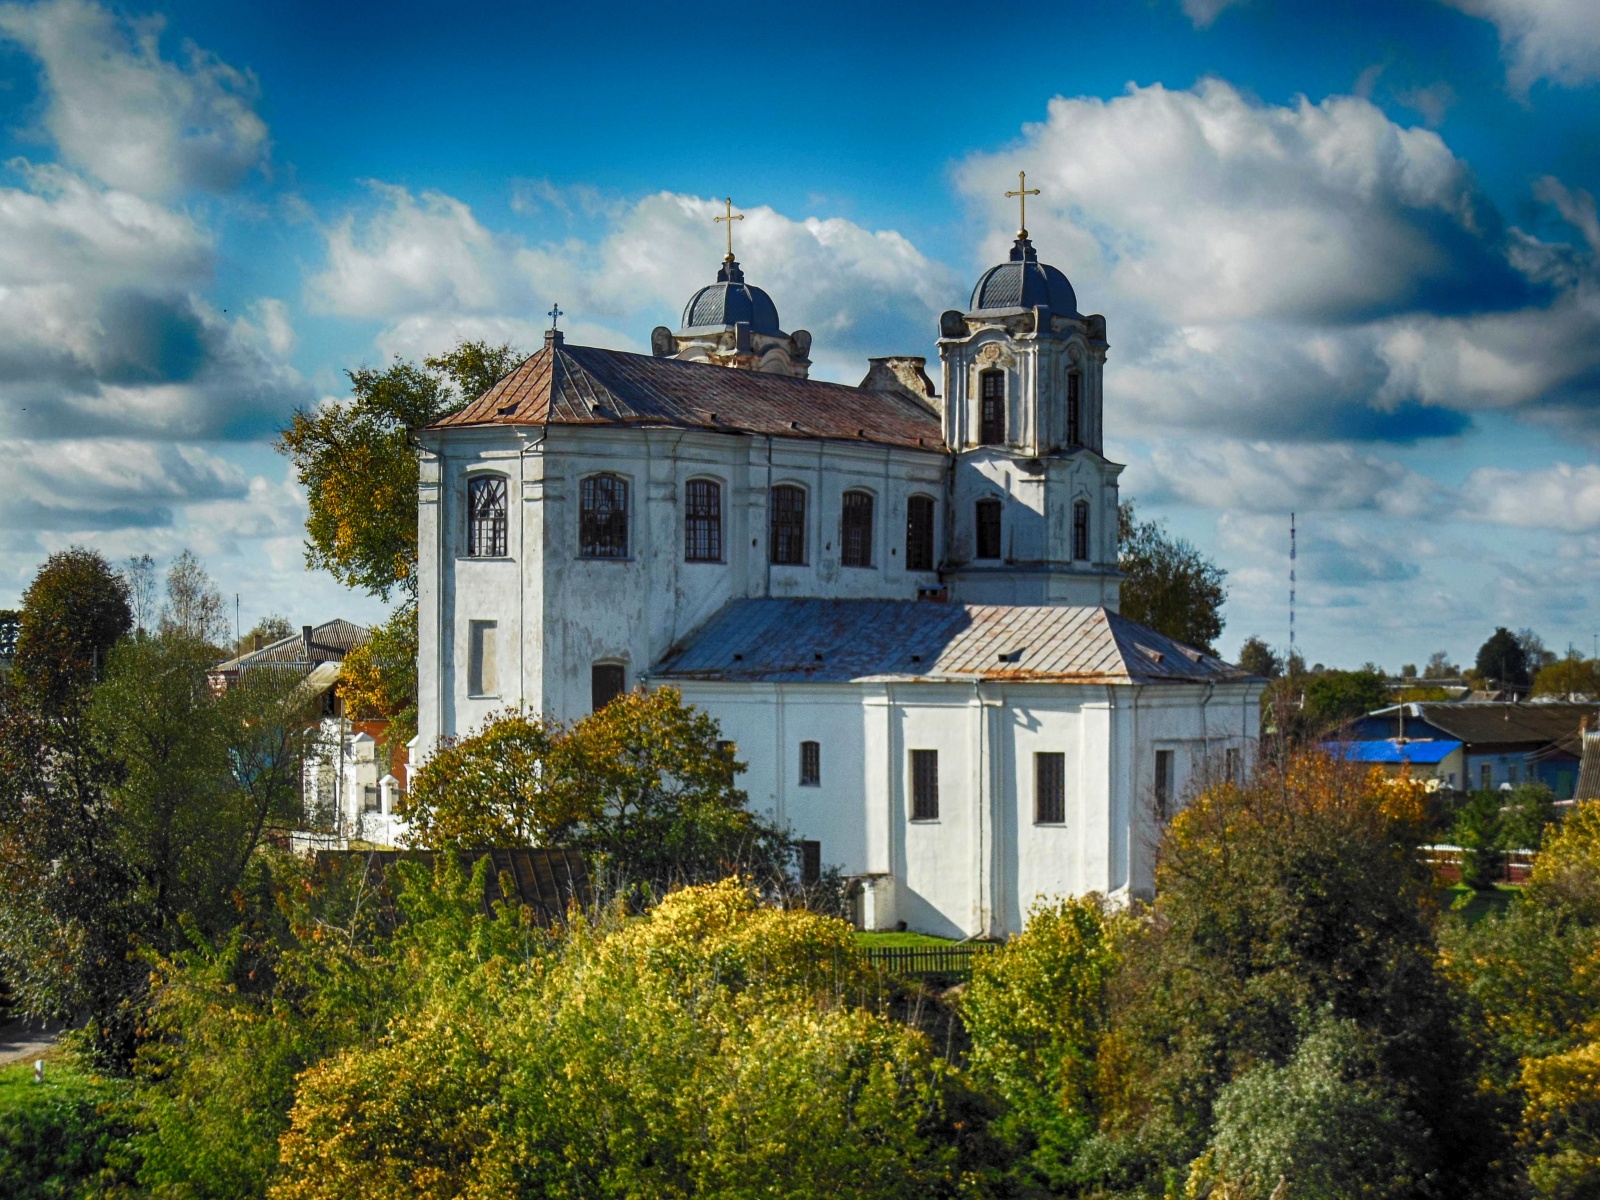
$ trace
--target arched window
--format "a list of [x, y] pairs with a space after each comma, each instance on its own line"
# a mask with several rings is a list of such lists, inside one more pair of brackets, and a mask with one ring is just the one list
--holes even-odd
[[771, 489], [769, 500], [770, 514], [770, 533], [769, 554], [771, 563], [782, 565], [803, 565], [805, 561], [806, 495], [802, 488], [791, 485], [779, 485]]
[[1081, 375], [1079, 371], [1070, 371], [1067, 377], [1067, 444], [1072, 447], [1082, 446]]
[[468, 484], [468, 555], [474, 557], [504, 557], [507, 552], [507, 481], [503, 475], [483, 475], [470, 478]]
[[685, 509], [685, 560], [691, 562], [720, 562], [722, 558], [722, 517], [720, 485], [715, 480], [689, 480], [686, 486]]
[[1072, 537], [1073, 557], [1074, 561], [1087, 561], [1090, 557], [1090, 506], [1086, 500], [1077, 500], [1073, 506], [1073, 518]]
[[873, 566], [872, 553], [874, 500], [871, 494], [863, 491], [846, 491], [843, 496], [841, 527], [841, 565], [856, 567], [869, 567]]
[[975, 559], [1000, 559], [1002, 555], [1002, 504], [1000, 500], [991, 498], [977, 500], [975, 508]]
[[1006, 441], [1004, 374], [996, 369], [980, 373], [980, 445], [1000, 445]]
[[629, 550], [628, 507], [628, 482], [616, 475], [602, 474], [582, 479], [580, 486], [580, 556], [588, 558], [627, 558]]
[[929, 571], [934, 569], [935, 561], [934, 530], [935, 511], [933, 498], [916, 494], [907, 500], [906, 569], [917, 571]]

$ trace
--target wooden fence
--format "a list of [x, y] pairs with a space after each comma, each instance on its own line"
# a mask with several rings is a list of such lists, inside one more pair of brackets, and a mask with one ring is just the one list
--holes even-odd
[[947, 946], [870, 947], [862, 951], [869, 962], [884, 972], [908, 977], [958, 980], [970, 978], [973, 959], [979, 955], [991, 952], [996, 948], [992, 943], [961, 943]]

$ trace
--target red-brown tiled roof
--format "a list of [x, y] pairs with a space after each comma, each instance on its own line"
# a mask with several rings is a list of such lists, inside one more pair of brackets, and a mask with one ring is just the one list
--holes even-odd
[[828, 437], [935, 450], [943, 448], [941, 423], [933, 409], [903, 395], [774, 374], [589, 347], [561, 345], [542, 348], [478, 399], [433, 424], [435, 429], [492, 424], [532, 425], [667, 426], [797, 437]]

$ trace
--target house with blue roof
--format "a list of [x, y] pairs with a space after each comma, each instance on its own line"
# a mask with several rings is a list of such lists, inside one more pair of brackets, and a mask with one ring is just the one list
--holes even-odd
[[1380, 765], [1394, 775], [1404, 774], [1426, 781], [1437, 781], [1436, 786], [1452, 790], [1458, 789], [1466, 776], [1465, 746], [1461, 741], [1449, 739], [1395, 739], [1362, 740], [1339, 743], [1328, 743], [1325, 748], [1348, 761]]

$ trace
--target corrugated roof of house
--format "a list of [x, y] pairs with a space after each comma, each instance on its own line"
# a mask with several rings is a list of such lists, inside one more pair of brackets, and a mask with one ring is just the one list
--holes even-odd
[[1582, 736], [1582, 751], [1580, 768], [1573, 798], [1577, 800], [1600, 800], [1600, 731], [1586, 731]]
[[652, 678], [784, 682], [845, 682], [871, 679], [1006, 680], [1029, 682], [1216, 682], [1252, 679], [1247, 672], [1150, 630], [1102, 607], [958, 605], [921, 601], [795, 599], [751, 599], [732, 602], [652, 670]]
[[475, 400], [430, 426], [437, 429], [499, 424], [523, 425], [666, 426], [790, 437], [825, 437], [942, 451], [942, 423], [933, 408], [898, 393], [873, 391], [841, 384], [598, 348], [563, 344], [545, 347]]
[[1585, 717], [1595, 720], [1597, 705], [1590, 703], [1461, 703], [1417, 702], [1410, 707], [1435, 728], [1468, 744], [1519, 743], [1542, 744], [1555, 742], [1576, 732]]
[[341, 619], [336, 619], [313, 627], [309, 652], [300, 631], [253, 651], [242, 654], [218, 664], [213, 670], [217, 673], [226, 673], [263, 666], [291, 667], [308, 670], [321, 663], [342, 661], [348, 653], [365, 642], [370, 636], [370, 629]]

